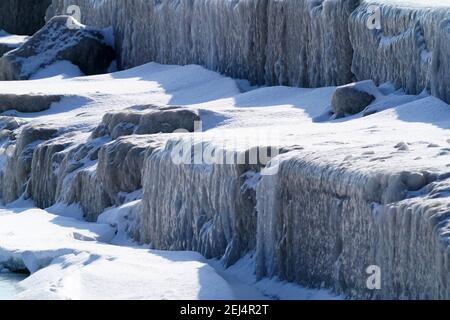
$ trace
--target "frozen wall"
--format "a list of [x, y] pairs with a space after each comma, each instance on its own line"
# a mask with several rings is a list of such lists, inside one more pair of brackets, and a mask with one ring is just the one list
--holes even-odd
[[[144, 186], [143, 208], [140, 227], [141, 241], [145, 243], [150, 243], [153, 248], [169, 250], [189, 250], [198, 251], [208, 258], [222, 258], [227, 266], [233, 264], [251, 250], [255, 249], [256, 231], [255, 190], [246, 186], [246, 173], [252, 170], [252, 166], [243, 164], [223, 165], [206, 164], [192, 165], [177, 164], [172, 161], [172, 149], [178, 144], [176, 140], [168, 144], [165, 149], [154, 153], [145, 160], [143, 174]], [[236, 157], [242, 156], [242, 153], [232, 153]], [[209, 148], [205, 143], [204, 148]]]
[[12, 34], [31, 35], [33, 34], [43, 26], [45, 22], [45, 14], [47, 9], [51, 3], [51, 0], [2, 0], [0, 3], [0, 30], [4, 30]]
[[[279, 175], [263, 177], [257, 189], [258, 226], [257, 237], [257, 273], [259, 277], [276, 276], [308, 286], [332, 288], [353, 298], [414, 299], [446, 299], [450, 298], [449, 225], [448, 201], [443, 200], [448, 194], [450, 181], [440, 180], [439, 176], [428, 173], [401, 172], [353, 170], [330, 164], [328, 155], [311, 154], [294, 156], [281, 163]], [[369, 290], [366, 283], [370, 275], [366, 271], [369, 266], [377, 266], [381, 272], [381, 290]], [[405, 199], [409, 191], [433, 180], [424, 192], [424, 196]]]
[[121, 67], [131, 67], [150, 61], [173, 64], [199, 64], [234, 77], [248, 79], [255, 83], [260, 83], [308, 86], [318, 86], [347, 83], [353, 79], [350, 70], [352, 51], [348, 36], [347, 18], [359, 1], [353, 0], [306, 0], [302, 1], [290, 0], [189, 0], [185, 1], [167, 0], [160, 1], [148, 0], [129, 0], [125, 2], [112, 0], [97, 1], [91, 0], [53, 0], [53, 13], [63, 13], [69, 4], [77, 4], [81, 6], [82, 19], [84, 23], [104, 26], [113, 25], [117, 38], [117, 44], [121, 51]]
[[[398, 1], [366, 0], [351, 15], [349, 26], [350, 30], [350, 36], [354, 51], [352, 69], [358, 80], [373, 79], [379, 83], [390, 81], [414, 94], [426, 89], [446, 101], [450, 101], [450, 52], [449, 48], [450, 26], [450, 2], [446, 1], [433, 2], [420, 0], [415, 2]], [[366, 25], [370, 15], [369, 6], [376, 5], [381, 9], [381, 30], [370, 30]]]
[[[53, 0], [53, 8], [48, 14], [65, 13], [68, 5], [77, 4], [81, 6], [81, 16], [84, 23], [99, 26], [113, 26], [120, 55], [120, 64], [124, 69], [150, 61], [172, 64], [199, 64], [237, 78], [244, 78], [260, 84], [312, 87], [344, 84], [357, 80], [374, 79], [379, 83], [390, 81], [412, 93], [420, 93], [424, 88], [446, 101], [450, 101], [449, 34], [450, 3], [427, 2], [420, 0], [417, 6], [406, 0], [385, 1], [381, 0], [190, 0], [183, 1], [171, 0], [129, 0], [125, 1], [105, 0]], [[370, 4], [381, 7], [382, 30], [370, 30], [367, 26]]]

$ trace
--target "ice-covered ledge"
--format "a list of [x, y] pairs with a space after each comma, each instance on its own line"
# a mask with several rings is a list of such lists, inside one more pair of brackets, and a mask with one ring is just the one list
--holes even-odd
[[[306, 87], [337, 85], [351, 82], [355, 76], [358, 80], [373, 79], [379, 83], [390, 81], [412, 93], [418, 93], [427, 88], [436, 96], [450, 102], [450, 1], [404, 0], [341, 0], [337, 1], [287, 0], [283, 1], [267, 0], [213, 1], [197, 0], [187, 3], [170, 0], [163, 0], [157, 5], [152, 1], [139, 1], [53, 0], [53, 6], [48, 15], [66, 13], [67, 5], [76, 4], [80, 6], [84, 23], [99, 26], [113, 26], [122, 67], [131, 67], [151, 61], [163, 63], [184, 64], [195, 63], [236, 78], [245, 78], [257, 83], [276, 84]], [[371, 5], [381, 6], [382, 20], [382, 30], [368, 30], [366, 23], [370, 13], [367, 8]]]
[[[354, 52], [352, 70], [357, 79], [373, 79], [379, 83], [390, 81], [401, 87], [405, 88], [411, 93], [419, 93], [426, 88], [434, 95], [446, 101], [450, 101], [450, 1], [402, 0], [364, 0], [352, 14], [349, 20], [350, 37]], [[369, 29], [366, 24], [371, 14], [370, 6], [380, 7], [381, 29]]]

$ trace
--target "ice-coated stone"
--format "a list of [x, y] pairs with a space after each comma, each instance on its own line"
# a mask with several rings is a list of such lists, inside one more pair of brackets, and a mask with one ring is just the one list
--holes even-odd
[[358, 87], [357, 83], [343, 86], [337, 88], [333, 95], [331, 105], [332, 103], [332, 109], [334, 113], [337, 117], [341, 117], [347, 114], [353, 115], [358, 113], [364, 110], [369, 104], [375, 100], [375, 97], [371, 94]]
[[66, 60], [79, 67], [82, 72], [87, 75], [106, 73], [111, 63], [115, 57], [114, 49], [106, 43], [104, 36], [101, 31], [85, 27], [77, 22], [74, 18], [67, 16], [58, 16], [53, 18], [38, 32], [31, 37], [21, 46], [15, 50], [8, 52], [0, 58], [0, 80], [22, 80], [27, 79], [40, 69], [45, 67], [57, 61]]
[[101, 123], [93, 132], [91, 137], [96, 138], [106, 135], [110, 135], [114, 140], [122, 136], [135, 134], [139, 135], [163, 133], [172, 133], [177, 130], [181, 130], [194, 133], [196, 122], [200, 121], [200, 117], [196, 111], [177, 106], [170, 106], [160, 107], [152, 105], [147, 106], [136, 106], [122, 112], [107, 113], [103, 118]]
[[[51, 13], [56, 14], [65, 14], [69, 5], [80, 5], [83, 23], [103, 27], [112, 26], [115, 33], [120, 66], [126, 69], [150, 61], [173, 64], [195, 63], [237, 78], [249, 79], [254, 83], [274, 85], [278, 84], [308, 87], [346, 84], [355, 80], [374, 79], [379, 84], [389, 81], [416, 94], [427, 88], [433, 95], [450, 102], [449, 69], [450, 54], [449, 45], [449, 15], [450, 5], [446, 2], [440, 5], [435, 2], [420, 1], [416, 4], [406, 0], [393, 1], [377, 0], [248, 0], [229, 1], [209, 0], [178, 1], [174, 0], [151, 1], [131, 0], [124, 2], [112, 0], [53, 0]], [[367, 27], [371, 4], [381, 7], [381, 30], [372, 30]]]
[[[352, 14], [349, 21], [350, 37], [354, 51], [352, 70], [358, 80], [367, 79], [372, 79], [379, 84], [388, 81], [392, 82], [399, 87], [405, 88], [409, 93], [416, 94], [426, 89], [448, 102], [450, 95], [450, 81], [449, 70], [450, 52], [449, 47], [450, 27], [450, 3], [445, 1], [440, 4], [436, 2], [419, 1], [415, 2], [407, 1], [364, 0], [361, 4]], [[372, 13], [370, 6], [379, 7], [381, 19], [381, 30], [367, 28], [367, 22]]]
[[[259, 277], [275, 276], [311, 287], [328, 287], [354, 298], [415, 299], [446, 299], [450, 298], [449, 250], [449, 227], [448, 202], [442, 198], [448, 197], [449, 180], [440, 180], [437, 175], [414, 172], [371, 172], [336, 167], [327, 162], [327, 154], [293, 154], [280, 163], [278, 175], [263, 177], [257, 189], [258, 228], [257, 235], [257, 273]], [[369, 277], [373, 271], [367, 272], [369, 267], [376, 267], [381, 273], [380, 290], [372, 290], [367, 285]], [[408, 198], [408, 192], [425, 187], [424, 196]]]
[[130, 193], [142, 188], [142, 172], [145, 157], [152, 153], [156, 149], [161, 148], [162, 143], [156, 139], [149, 136], [131, 137], [124, 137], [107, 144], [101, 148], [98, 155], [99, 159], [97, 173], [99, 181], [113, 203], [117, 205], [122, 203], [122, 199], [120, 199], [119, 193]]
[[45, 23], [45, 17], [47, 8], [50, 6], [52, 0], [2, 0], [0, 3], [0, 30], [5, 30], [10, 33], [14, 34], [31, 35], [40, 29]]
[[0, 57], [4, 55], [6, 53], [10, 51], [15, 49], [24, 43], [28, 37], [24, 36], [12, 35], [8, 33], [1, 29], [1, 25], [0, 28]]
[[56, 14], [65, 14], [69, 5], [80, 5], [83, 23], [104, 27], [112, 25], [116, 36], [116, 44], [120, 57], [120, 65], [126, 68], [152, 61], [169, 64], [186, 64], [195, 63], [237, 78], [249, 79], [252, 83], [259, 83], [308, 86], [339, 85], [350, 82], [353, 78], [350, 70], [352, 55], [352, 49], [349, 42], [347, 21], [351, 12], [357, 4], [358, 0], [284, 0], [240, 0], [236, 1], [210, 0], [179, 1], [175, 0], [151, 1], [129, 0], [125, 3], [112, 0], [101, 1], [85, 0], [53, 0], [52, 11]]
[[[143, 195], [140, 234], [141, 242], [150, 243], [153, 248], [172, 250], [194, 250], [200, 252], [208, 258], [221, 258], [227, 266], [233, 264], [244, 255], [255, 248], [256, 232], [255, 190], [247, 187], [246, 183], [249, 172], [258, 170], [257, 166], [242, 164], [180, 164], [172, 160], [172, 152], [183, 140], [174, 139], [163, 149], [159, 150], [145, 159], [143, 173]], [[231, 152], [236, 157], [238, 158], [246, 154]]]
[[52, 103], [59, 102], [63, 97], [59, 95], [49, 95], [17, 94], [0, 94], [0, 112], [11, 110], [15, 110], [19, 112], [37, 112], [44, 111], [49, 109]]
[[282, 1], [276, 0], [269, 0], [267, 10], [267, 45], [266, 49], [265, 78], [267, 84], [276, 84], [306, 87], [317, 87], [331, 85], [341, 85], [351, 82], [353, 78], [350, 68], [352, 61], [353, 51], [349, 40], [348, 27], [348, 17], [358, 4], [360, 0], [340, 0], [336, 1], [322, 0], [286, 0]]

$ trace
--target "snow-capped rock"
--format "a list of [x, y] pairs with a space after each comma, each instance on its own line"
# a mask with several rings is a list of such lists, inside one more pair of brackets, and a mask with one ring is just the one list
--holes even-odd
[[115, 57], [114, 49], [107, 43], [101, 31], [88, 28], [78, 23], [74, 18], [67, 16], [58, 16], [53, 18], [38, 32], [32, 36], [23, 44], [18, 48], [5, 54], [0, 59], [0, 80], [22, 80], [30, 78], [37, 71], [58, 61], [69, 61], [80, 68], [83, 73], [87, 75], [106, 73], [111, 63]]

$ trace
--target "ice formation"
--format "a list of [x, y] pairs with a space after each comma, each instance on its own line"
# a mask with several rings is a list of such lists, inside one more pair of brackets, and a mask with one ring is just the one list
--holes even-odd
[[[377, 82], [393, 81], [377, 87], [370, 81], [356, 83], [375, 98], [364, 111], [338, 119], [331, 118], [331, 100], [336, 87], [317, 88], [263, 87], [242, 93], [236, 81], [195, 65], [177, 66], [152, 63], [121, 72], [85, 78], [2, 83], [0, 95], [55, 95], [62, 98], [47, 109], [32, 114], [10, 109], [0, 119], [1, 159], [1, 195], [6, 204], [20, 198], [32, 199], [37, 206], [46, 208], [63, 203], [79, 205], [87, 220], [109, 224], [96, 226], [112, 240], [111, 229], [123, 232], [153, 249], [195, 250], [228, 266], [254, 254], [258, 277], [276, 277], [315, 288], [328, 288], [352, 298], [450, 298], [449, 241], [449, 106], [437, 97], [448, 100], [448, 34], [445, 22], [449, 9], [435, 4], [414, 6], [402, 0], [402, 7], [380, 2], [384, 19], [382, 31], [366, 29], [367, 7], [375, 1], [314, 1], [205, 1], [143, 1], [79, 0], [83, 22], [103, 27], [113, 25], [121, 67], [130, 67], [150, 60], [182, 64], [196, 63], [226, 74], [260, 83], [309, 86], [340, 85], [355, 79], [373, 78]], [[94, 248], [87, 244], [74, 248], [73, 240], [49, 249], [36, 245], [38, 254], [16, 251], [14, 240], [0, 246], [0, 262], [16, 269], [40, 270], [27, 286], [49, 291], [40, 280], [50, 276], [54, 284], [68, 276], [59, 266], [89, 265], [80, 276], [90, 279], [97, 268], [112, 267], [105, 256], [113, 256], [123, 264], [133, 253]], [[216, 160], [226, 155], [238, 161], [248, 157], [252, 150], [272, 146], [281, 154], [267, 156], [268, 163], [209, 163], [205, 153], [200, 154], [199, 163], [174, 163], [174, 151], [188, 141], [195, 141], [191, 151], [206, 150]], [[369, 289], [367, 269], [374, 265], [382, 270], [381, 290]], [[49, 15], [63, 12], [70, 1], [54, 0]], [[89, 232], [75, 233], [71, 236], [85, 242], [96, 237]], [[40, 211], [28, 212], [36, 221], [54, 218]], [[74, 292], [61, 289], [60, 296], [76, 298]], [[202, 120], [203, 133], [194, 129], [197, 120]], [[89, 286], [85, 290], [94, 296], [97, 289]], [[148, 256], [145, 261], [150, 265], [156, 257]], [[221, 281], [226, 298], [230, 292]], [[433, 95], [420, 93], [426, 87]], [[169, 132], [178, 126], [183, 132]], [[37, 294], [30, 289], [25, 296]], [[196, 160], [189, 154], [185, 159]]]
[[[112, 25], [116, 35], [117, 47], [120, 53], [120, 65], [125, 68], [139, 65], [148, 61], [182, 64], [196, 63], [236, 78], [250, 79], [253, 83], [310, 87], [345, 84], [357, 80], [373, 79], [379, 84], [388, 81], [416, 95], [425, 89], [448, 102], [450, 98], [449, 65], [450, 58], [449, 41], [449, 21], [450, 3], [446, 1], [437, 1], [325, 0], [247, 0], [231, 1], [213, 0], [177, 1], [173, 0], [153, 1], [130, 0], [125, 3], [112, 0], [79, 0], [75, 1], [53, 0], [51, 13], [56, 14], [66, 14], [69, 5], [78, 4], [81, 8], [81, 20], [90, 25], [106, 27]], [[381, 30], [370, 29], [367, 25], [374, 5], [381, 9]]]

